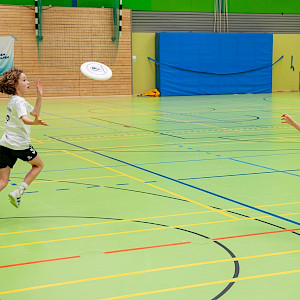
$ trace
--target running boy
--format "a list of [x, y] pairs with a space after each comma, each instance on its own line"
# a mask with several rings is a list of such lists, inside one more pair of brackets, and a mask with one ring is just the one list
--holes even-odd
[[300, 124], [294, 120], [291, 116], [287, 114], [283, 114], [281, 117], [281, 123], [286, 123], [292, 126], [299, 131], [300, 131]]
[[[0, 92], [5, 94], [12, 95], [8, 103], [6, 120], [5, 125], [5, 131], [0, 141], [0, 191], [4, 189], [8, 183], [11, 170], [18, 159], [28, 162], [32, 167], [19, 187], [8, 195], [10, 199], [11, 204], [18, 208], [20, 204], [22, 195], [26, 189], [38, 175], [42, 169], [44, 164], [42, 160], [35, 150], [30, 144], [30, 125], [38, 125], [49, 126], [39, 118], [42, 101], [42, 85], [39, 79], [36, 84], [37, 98], [34, 108], [23, 98], [29, 87], [29, 82], [21, 69], [13, 68], [5, 72], [0, 80]], [[34, 120], [29, 118], [30, 113], [34, 118]]]

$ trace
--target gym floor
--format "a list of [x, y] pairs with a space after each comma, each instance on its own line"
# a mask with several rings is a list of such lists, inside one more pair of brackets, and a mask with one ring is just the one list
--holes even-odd
[[[45, 163], [44, 170], [23, 195], [19, 210], [10, 204], [6, 195], [22, 181], [30, 166], [20, 160], [12, 171], [9, 185], [0, 195], [0, 300], [121, 299], [129, 298], [162, 300], [251, 299], [300, 299], [300, 199], [299, 195], [300, 165], [300, 132], [286, 124], [281, 124], [280, 116], [287, 112], [300, 121], [300, 93], [278, 93], [271, 94], [148, 98], [140, 97], [44, 99], [41, 117], [51, 126], [47, 127], [32, 127], [32, 143]], [[7, 101], [0, 101], [0, 119], [5, 120]]]

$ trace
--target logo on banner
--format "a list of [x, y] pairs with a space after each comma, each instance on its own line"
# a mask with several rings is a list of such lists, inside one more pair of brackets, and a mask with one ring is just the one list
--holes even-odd
[[0, 75], [1, 75], [6, 71], [10, 69], [14, 66], [14, 42], [15, 38], [11, 36], [7, 37], [0, 37]]
[[0, 53], [0, 60], [5, 59], [9, 59], [10, 57], [11, 56], [4, 54], [6, 53]]

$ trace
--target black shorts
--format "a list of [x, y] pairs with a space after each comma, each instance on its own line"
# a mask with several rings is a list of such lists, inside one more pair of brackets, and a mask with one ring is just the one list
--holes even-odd
[[0, 146], [0, 169], [8, 167], [13, 168], [13, 167], [17, 160], [18, 159], [28, 162], [34, 159], [37, 155], [38, 154], [34, 148], [30, 145], [28, 149], [22, 150], [15, 150], [7, 148], [3, 146]]

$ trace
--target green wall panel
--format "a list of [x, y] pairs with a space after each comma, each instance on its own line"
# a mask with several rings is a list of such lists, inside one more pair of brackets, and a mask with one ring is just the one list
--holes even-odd
[[77, 6], [80, 7], [98, 7], [98, 8], [103, 6], [106, 7], [113, 7], [116, 2], [117, 7], [119, 7], [119, 0], [77, 0]]
[[214, 8], [213, 3], [214, 5], [214, 0], [201, 0], [203, 1], [195, 0], [163, 0], [165, 1], [157, 0], [147, 0], [151, 2], [151, 5], [152, 11], [174, 11], [195, 12], [213, 12]]
[[[133, 10], [141, 10], [164, 11], [175, 11], [198, 12], [214, 12], [214, 0], [146, 0], [142, 1], [138, 0], [123, 0], [123, 6], [126, 8], [130, 8]], [[300, 14], [300, 0], [290, 0], [286, 1], [280, 0], [228, 0], [228, 6], [229, 12], [234, 13], [263, 13], [282, 14], [280, 13], [289, 14]]]
[[[116, 0], [77, 0], [77, 6], [80, 7], [100, 7], [109, 5], [109, 4], [114, 2]], [[41, 0], [43, 6], [48, 6], [50, 5], [55, 6], [68, 7], [72, 7], [72, 0]], [[0, 4], [4, 4], [23, 5], [35, 5], [35, 1], [33, 0], [0, 0]], [[152, 9], [148, 9], [146, 10], [150, 10]]]
[[286, 1], [280, 0], [260, 0], [262, 1], [254, 0], [242, 0], [244, 1], [236, 0], [228, 0], [229, 12], [234, 13], [263, 13], [282, 14], [280, 13], [289, 14], [300, 14], [300, 0], [290, 0]]
[[167, 0], [162, 1], [160, 0], [152, 0], [151, 3], [152, 12], [153, 11], [191, 11], [191, 6], [192, 0], [175, 0], [177, 1]]
[[50, 5], [54, 6], [71, 7], [72, 7], [72, 0], [46, 0], [48, 1], [42, 0], [42, 5], [46, 5], [45, 6], [52, 4]]
[[191, 11], [194, 12], [213, 12], [214, 10], [214, 1], [206, 0], [201, 1], [197, 1], [193, 0], [191, 6]]
[[[55, 6], [68, 7], [72, 7], [72, 0], [41, 0], [43, 6], [48, 6], [50, 5]], [[31, 4], [29, 5], [34, 5], [35, 0], [30, 0]], [[15, 2], [14, 0], [13, 2]]]
[[19, 5], [34, 5], [34, 0], [1, 0], [0, 3], [0, 4]]
[[146, 11], [150, 11], [152, 10], [151, 5], [151, 0], [124, 0], [122, 1], [123, 5], [123, 8], [131, 9], [133, 10]]
[[[172, 11], [195, 12], [214, 12], [214, 0], [123, 0], [123, 7], [129, 9], [143, 11], [141, 10], [150, 11]], [[288, 0], [286, 1], [280, 0], [228, 0], [229, 13], [251, 13], [290, 14], [300, 14], [300, 0]], [[72, 6], [72, 0], [41, 0], [44, 6], [52, 5], [53, 6]], [[102, 5], [101, 0], [76, 0], [79, 7], [101, 7]], [[0, 0], [0, 4], [30, 5], [34, 5], [34, 0]], [[107, 2], [113, 0], [103, 0], [102, 1]]]

